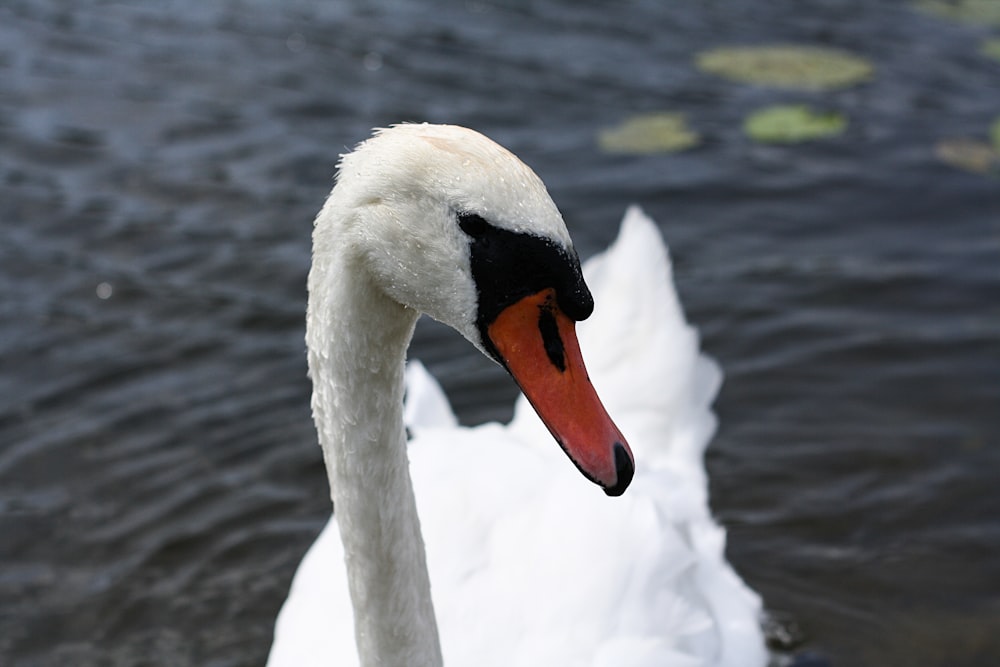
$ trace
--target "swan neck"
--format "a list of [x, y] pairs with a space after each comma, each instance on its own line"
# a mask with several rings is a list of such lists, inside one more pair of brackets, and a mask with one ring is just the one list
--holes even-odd
[[316, 254], [310, 274], [307, 331], [308, 362], [313, 385], [312, 409], [330, 481], [334, 510], [343, 542], [361, 666], [441, 665], [441, 655], [423, 544], [409, 470], [402, 412], [406, 352], [418, 314], [388, 298], [344, 252], [329, 256]]

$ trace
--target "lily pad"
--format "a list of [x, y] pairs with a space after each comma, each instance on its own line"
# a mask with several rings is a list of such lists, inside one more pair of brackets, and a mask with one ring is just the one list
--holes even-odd
[[922, 10], [952, 20], [983, 25], [1000, 26], [1000, 3], [995, 0], [918, 0], [915, 5]]
[[598, 144], [603, 151], [613, 153], [646, 154], [678, 152], [696, 146], [700, 141], [700, 135], [688, 128], [684, 115], [679, 113], [654, 113], [633, 117], [618, 126], [602, 130], [598, 136]]
[[1000, 38], [992, 38], [984, 41], [981, 47], [981, 53], [996, 60], [1000, 60]]
[[1000, 154], [989, 144], [981, 141], [970, 139], [954, 138], [939, 141], [935, 147], [935, 154], [941, 161], [951, 166], [970, 172], [982, 174], [989, 173], [1000, 166]]
[[734, 81], [785, 88], [814, 90], [842, 88], [852, 86], [871, 78], [874, 70], [870, 62], [863, 58], [841, 50], [809, 46], [773, 45], [769, 46], [722, 48], [701, 52], [696, 59], [696, 64], [699, 69]]
[[803, 105], [778, 105], [759, 110], [748, 117], [744, 124], [744, 130], [751, 139], [763, 143], [796, 143], [839, 134], [847, 127], [847, 119], [841, 114], [834, 112], [820, 112]]

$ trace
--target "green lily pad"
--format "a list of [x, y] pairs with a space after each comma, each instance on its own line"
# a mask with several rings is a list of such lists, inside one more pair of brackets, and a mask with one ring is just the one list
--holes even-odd
[[981, 53], [996, 60], [1000, 60], [1000, 38], [992, 38], [984, 41], [981, 47]]
[[1000, 3], [996, 0], [918, 0], [915, 4], [919, 9], [932, 14], [952, 20], [983, 25], [1000, 26]]
[[813, 90], [843, 88], [871, 79], [874, 69], [870, 62], [863, 58], [840, 50], [808, 46], [777, 45], [773, 46], [722, 48], [702, 52], [696, 58], [696, 66], [703, 71], [735, 81], [776, 87]]
[[844, 131], [847, 126], [847, 119], [841, 114], [834, 112], [819, 112], [803, 105], [777, 105], [758, 110], [747, 118], [744, 123], [744, 129], [747, 135], [754, 140], [763, 143], [797, 143], [838, 134]]
[[935, 147], [935, 154], [941, 161], [951, 166], [970, 172], [982, 174], [989, 173], [1000, 166], [1000, 154], [989, 144], [978, 140], [958, 138], [940, 140]]
[[602, 130], [598, 136], [598, 144], [603, 151], [611, 153], [646, 154], [678, 152], [696, 146], [700, 141], [700, 135], [688, 128], [684, 115], [679, 113], [654, 113], [633, 117], [618, 126]]

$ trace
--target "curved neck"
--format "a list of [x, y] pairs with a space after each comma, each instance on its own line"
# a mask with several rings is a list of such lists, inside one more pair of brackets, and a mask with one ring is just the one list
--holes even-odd
[[313, 384], [312, 409], [330, 481], [335, 514], [343, 541], [350, 592], [354, 609], [355, 634], [362, 667], [440, 666], [442, 661], [423, 544], [410, 477], [402, 415], [405, 355], [418, 314], [386, 297], [344, 250], [325, 251], [318, 242], [309, 279], [307, 338], [309, 369]]

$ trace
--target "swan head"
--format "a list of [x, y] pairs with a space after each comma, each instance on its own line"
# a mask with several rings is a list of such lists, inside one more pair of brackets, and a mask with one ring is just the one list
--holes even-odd
[[314, 236], [314, 259], [344, 246], [351, 248], [353, 266], [367, 273], [373, 284], [392, 300], [430, 316], [452, 327], [511, 373], [554, 437], [584, 475], [602, 487], [610, 495], [620, 495], [630, 483], [635, 466], [628, 445], [607, 414], [589, 381], [575, 334], [575, 322], [589, 317], [594, 305], [563, 219], [539, 177], [513, 154], [477, 132], [458, 126], [410, 124], [380, 130], [340, 160], [336, 185], [318, 219]]

